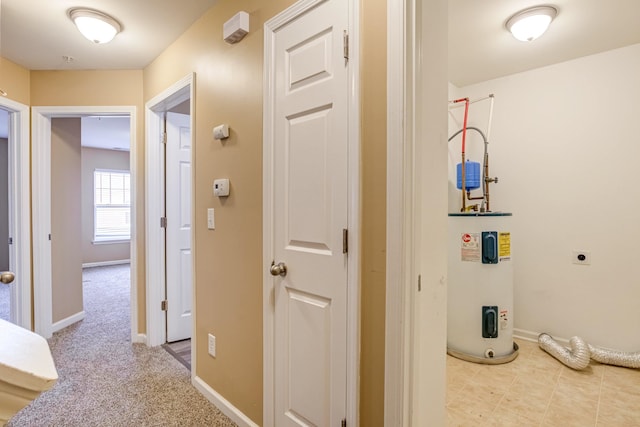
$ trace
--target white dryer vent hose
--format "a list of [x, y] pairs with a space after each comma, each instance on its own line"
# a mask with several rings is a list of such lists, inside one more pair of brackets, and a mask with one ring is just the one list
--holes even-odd
[[600, 363], [630, 368], [640, 368], [640, 352], [624, 352], [599, 348], [586, 343], [582, 338], [575, 336], [570, 339], [570, 350], [557, 343], [549, 334], [543, 333], [538, 336], [539, 347], [567, 366], [573, 369], [578, 370], [584, 369], [588, 366], [591, 359]]

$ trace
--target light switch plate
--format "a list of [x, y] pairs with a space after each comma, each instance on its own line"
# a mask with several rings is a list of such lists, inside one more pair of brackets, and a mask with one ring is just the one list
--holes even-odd
[[216, 357], [216, 337], [211, 334], [208, 334], [208, 352], [212, 357]]
[[207, 209], [207, 226], [209, 230], [213, 230], [215, 229], [215, 225], [214, 208], [211, 208]]

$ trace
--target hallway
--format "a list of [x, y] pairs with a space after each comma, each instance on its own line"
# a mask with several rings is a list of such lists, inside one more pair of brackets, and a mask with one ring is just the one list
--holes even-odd
[[42, 395], [9, 422], [8, 427], [33, 426], [179, 426], [234, 426], [232, 422], [211, 404], [190, 384], [190, 371], [160, 347], [149, 348], [142, 344], [131, 344], [130, 337], [129, 264], [83, 269], [83, 280], [85, 319], [55, 334], [49, 341], [60, 379], [53, 388]]

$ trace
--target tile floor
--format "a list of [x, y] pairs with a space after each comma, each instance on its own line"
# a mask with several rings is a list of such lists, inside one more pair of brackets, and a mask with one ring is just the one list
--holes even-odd
[[467, 362], [447, 355], [447, 412], [448, 426], [538, 426], [569, 427], [573, 426], [616, 427], [627, 427], [640, 426], [640, 369], [630, 369], [600, 364], [592, 361], [589, 367], [582, 371], [575, 371], [565, 366], [538, 347], [537, 343], [520, 340], [516, 340], [520, 348], [519, 355], [514, 361], [501, 365], [485, 365]]

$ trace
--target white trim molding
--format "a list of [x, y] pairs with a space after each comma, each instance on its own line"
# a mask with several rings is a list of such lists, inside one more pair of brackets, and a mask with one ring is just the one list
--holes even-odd
[[131, 235], [130, 246], [131, 280], [131, 334], [132, 338], [138, 335], [137, 312], [137, 281], [136, 250], [137, 246], [136, 229], [136, 187], [137, 183], [136, 158], [136, 129], [137, 119], [135, 106], [36, 106], [31, 108], [32, 114], [32, 171], [33, 243], [33, 289], [35, 332], [46, 338], [50, 338], [54, 330], [52, 315], [51, 255], [51, 187], [50, 183], [51, 169], [51, 119], [62, 117], [80, 117], [88, 115], [130, 115], [130, 150], [131, 198], [133, 202], [131, 208]]
[[[145, 139], [145, 200], [146, 212], [145, 216], [146, 236], [145, 246], [146, 260], [146, 318], [147, 346], [163, 345], [166, 341], [166, 314], [161, 309], [161, 303], [166, 298], [165, 279], [165, 236], [164, 229], [160, 227], [160, 218], [165, 215], [164, 186], [164, 151], [161, 143], [163, 130], [162, 126], [164, 112], [190, 99], [190, 113], [192, 130], [195, 114], [195, 73], [190, 73], [150, 100], [145, 105], [146, 132]], [[192, 332], [192, 355], [196, 356], [194, 334]], [[192, 161], [192, 181], [195, 177], [195, 162]], [[195, 242], [195, 228], [192, 227], [191, 241]], [[195, 144], [192, 144], [192, 160], [195, 155]], [[194, 221], [195, 209], [191, 206], [192, 221]], [[192, 245], [192, 258], [195, 262], [195, 249]], [[194, 289], [196, 285], [196, 276], [192, 275]], [[192, 372], [195, 372], [195, 361], [192, 361]], [[195, 204], [195, 199], [192, 194], [191, 201]], [[195, 311], [191, 312], [195, 320]], [[192, 186], [193, 192], [196, 186]]]
[[80, 311], [82, 312], [77, 313], [59, 321], [53, 324], [51, 329], [52, 333], [57, 332], [71, 325], [84, 319], [85, 317], [85, 311]]
[[15, 274], [14, 284], [11, 291], [11, 321], [26, 329], [32, 330], [31, 289], [32, 284], [31, 275], [31, 220], [30, 183], [30, 131], [29, 127], [30, 115], [28, 106], [0, 96], [0, 107], [9, 113], [8, 158], [9, 189], [10, 207], [9, 217], [10, 227], [9, 232], [13, 240], [9, 250], [10, 256], [10, 266]]
[[446, 304], [446, 252], [440, 248], [446, 247], [447, 178], [446, 173], [446, 103], [447, 99], [446, 50], [447, 12], [447, 0], [418, 1], [414, 0], [389, 0], [387, 15], [387, 103], [387, 274], [385, 380], [385, 425], [402, 426], [445, 424]]
[[220, 394], [213, 389], [203, 380], [199, 377], [192, 377], [192, 385], [206, 398], [224, 414], [228, 417], [240, 427], [258, 427], [258, 425], [254, 422], [241, 411], [233, 405]]
[[413, 382], [411, 361], [413, 333], [412, 293], [417, 282], [417, 275], [414, 257], [415, 241], [414, 211], [415, 207], [414, 184], [415, 141], [414, 136], [414, 101], [413, 97], [414, 81], [414, 28], [415, 6], [412, 0], [388, 1], [387, 22], [387, 187], [394, 191], [387, 191], [387, 255], [385, 345], [385, 425], [411, 426], [411, 390]]
[[118, 260], [108, 261], [94, 262], [84, 263], [82, 264], [82, 268], [86, 268], [99, 267], [115, 265], [129, 264], [131, 260], [127, 259], [124, 259], [126, 260]]
[[[361, 316], [360, 299], [361, 279], [360, 274], [361, 218], [360, 163], [361, 159], [360, 110], [360, 2], [356, 0], [348, 0], [349, 16], [349, 57], [348, 80], [349, 84], [348, 107], [349, 122], [348, 127], [348, 220], [349, 238], [347, 312], [347, 342], [346, 417], [347, 425], [354, 426], [359, 425], [360, 349], [360, 320]], [[272, 427], [275, 419], [274, 406], [274, 365], [274, 331], [272, 299], [272, 277], [266, 272], [274, 254], [273, 207], [273, 150], [274, 130], [272, 125], [274, 121], [274, 81], [275, 77], [273, 52], [274, 34], [279, 28], [322, 3], [326, 0], [300, 0], [264, 24], [263, 124], [263, 264], [264, 268], [263, 309], [263, 426]]]

